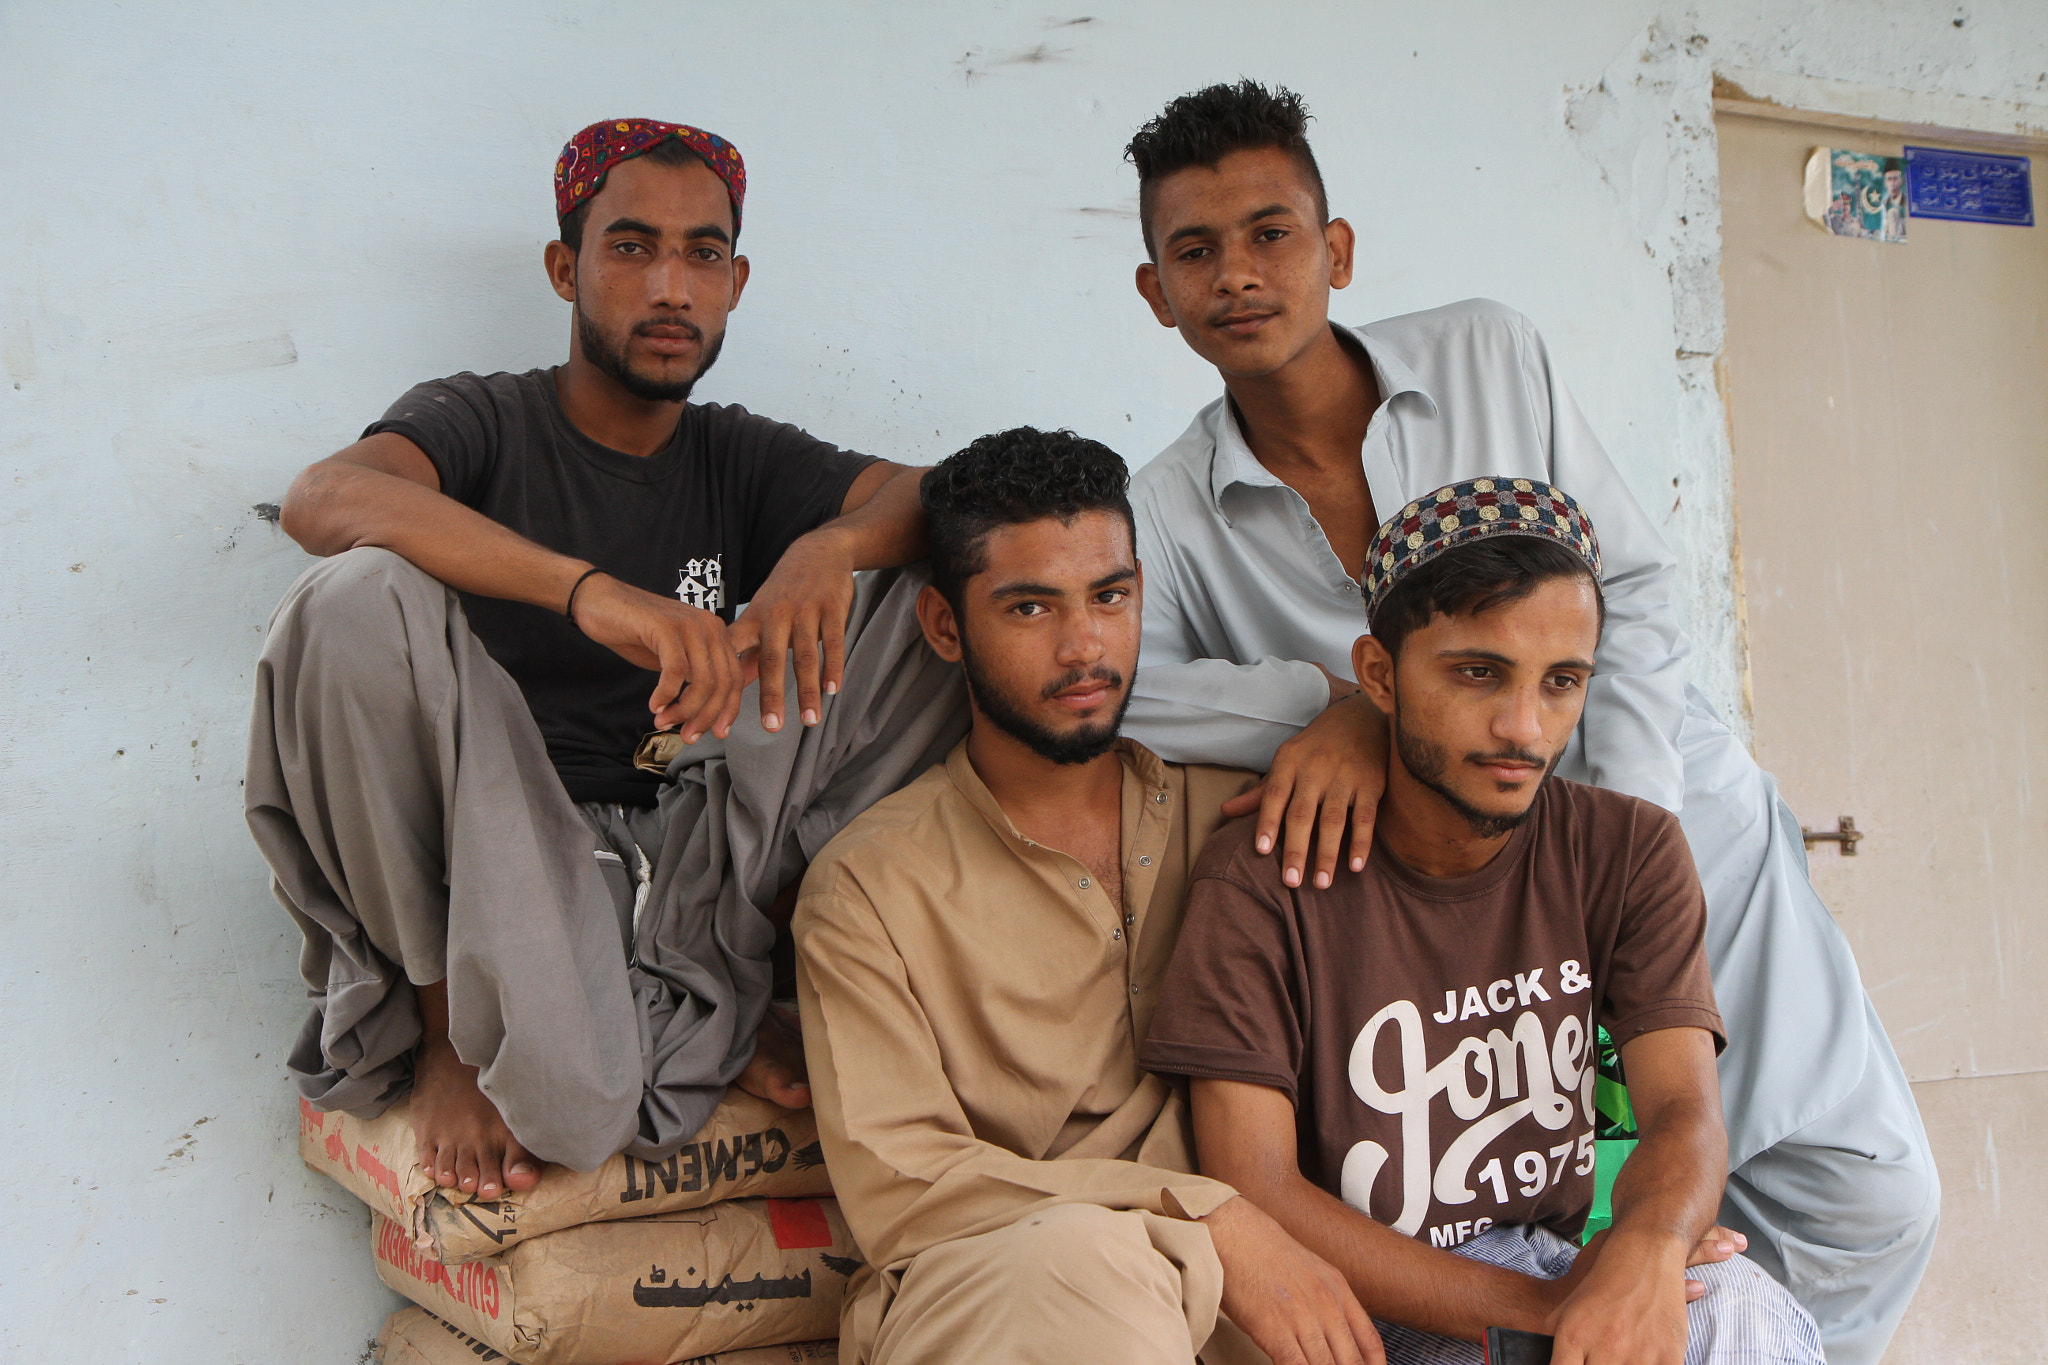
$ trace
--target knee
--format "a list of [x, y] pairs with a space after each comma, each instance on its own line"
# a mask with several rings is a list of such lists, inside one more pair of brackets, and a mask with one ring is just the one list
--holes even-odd
[[289, 591], [272, 622], [269, 649], [326, 656], [330, 663], [345, 663], [373, 652], [380, 641], [402, 648], [409, 604], [445, 600], [447, 588], [396, 553], [376, 547], [359, 547], [323, 560], [306, 570]]
[[1127, 1277], [1148, 1258], [1159, 1256], [1136, 1215], [1087, 1204], [1057, 1205], [1026, 1216], [1007, 1229], [988, 1269], [1002, 1277], [1016, 1293], [1080, 1285], [1102, 1286]]
[[1866, 1256], [1884, 1255], [1925, 1244], [1933, 1235], [1939, 1219], [1940, 1180], [1924, 1137], [1916, 1131], [1905, 1141], [1876, 1153], [1832, 1147], [1805, 1147], [1792, 1144], [1762, 1156], [1766, 1169], [1754, 1173], [1751, 1183], [1784, 1212], [1785, 1231], [1815, 1251], [1825, 1247]]
[[1788, 1290], [1746, 1257], [1738, 1256], [1721, 1263], [1689, 1268], [1686, 1275], [1707, 1285], [1707, 1293], [1689, 1308], [1689, 1359], [1715, 1360], [1737, 1358], [1797, 1365], [1823, 1365], [1824, 1355], [1817, 1323]]
[[325, 614], [356, 609], [427, 585], [440, 586], [436, 581], [394, 551], [365, 545], [321, 560], [302, 574], [291, 595], [292, 604], [302, 611], [318, 610]]

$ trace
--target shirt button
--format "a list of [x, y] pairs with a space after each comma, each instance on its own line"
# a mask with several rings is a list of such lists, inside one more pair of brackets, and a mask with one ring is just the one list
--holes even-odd
[[1135, 995], [1139, 994], [1139, 986], [1135, 983], [1130, 986], [1131, 994]]
[[1156, 804], [1165, 805], [1168, 801], [1168, 795], [1165, 791], [1155, 792], [1154, 800]]
[[1148, 855], [1141, 855], [1139, 861], [1140, 865], [1149, 867], [1152, 863], [1152, 858]]
[[1112, 933], [1113, 940], [1121, 940], [1123, 936], [1121, 929], [1114, 929]]
[[1080, 878], [1077, 884], [1080, 889], [1085, 890], [1090, 888], [1092, 884], [1091, 879], [1085, 876]]
[[1124, 925], [1129, 926], [1134, 925], [1135, 919], [1135, 914], [1127, 913], [1124, 917]]

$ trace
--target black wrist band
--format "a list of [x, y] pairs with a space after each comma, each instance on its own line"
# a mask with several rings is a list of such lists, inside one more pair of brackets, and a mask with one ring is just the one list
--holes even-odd
[[588, 569], [576, 580], [571, 589], [563, 612], [564, 616], [573, 622], [573, 608], [577, 593], [583, 584], [592, 576], [603, 572], [600, 568], [593, 567]]

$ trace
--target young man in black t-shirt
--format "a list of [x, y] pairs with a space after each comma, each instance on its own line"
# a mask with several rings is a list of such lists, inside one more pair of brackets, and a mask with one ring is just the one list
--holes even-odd
[[[693, 384], [714, 363], [749, 274], [736, 246], [746, 182], [740, 154], [721, 138], [687, 126], [625, 119], [594, 125], [572, 139], [555, 171], [560, 237], [545, 250], [550, 284], [574, 308], [569, 359], [551, 370], [431, 380], [405, 395], [353, 445], [305, 470], [283, 503], [283, 528], [324, 562], [306, 573], [277, 612], [260, 669], [248, 788], [249, 821], [308, 940], [302, 962], [317, 1008], [290, 1061], [305, 1096], [321, 1108], [377, 1111], [408, 1091], [423, 1153], [440, 1183], [489, 1199], [536, 1183], [540, 1158], [588, 1168], [641, 1137], [644, 1023], [621, 949], [658, 862], [657, 777], [634, 769], [635, 742], [650, 728], [725, 737], [757, 672], [763, 727], [783, 729], [786, 661], [794, 660], [797, 719], [812, 726], [841, 678], [855, 570], [904, 564], [923, 552], [917, 471], [844, 451], [740, 408], [686, 403]], [[763, 1048], [738, 1082], [786, 1105], [809, 1102], [792, 1054]], [[690, 982], [691, 1007], [710, 1013], [728, 1006], [712, 971]], [[707, 1073], [736, 1069], [749, 1043], [708, 1047]]]

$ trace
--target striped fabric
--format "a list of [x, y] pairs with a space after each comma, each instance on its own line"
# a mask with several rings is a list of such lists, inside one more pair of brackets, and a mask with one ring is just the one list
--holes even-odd
[[[1689, 1339], [1684, 1365], [1825, 1365], [1815, 1320], [1783, 1288], [1746, 1257], [1737, 1256], [1725, 1262], [1689, 1269], [1688, 1276], [1709, 1286], [1706, 1295], [1688, 1307]], [[1495, 1227], [1457, 1247], [1454, 1254], [1546, 1279], [1556, 1279], [1570, 1269], [1579, 1248], [1539, 1226]], [[1379, 1321], [1389, 1365], [1483, 1365], [1482, 1346]]]

